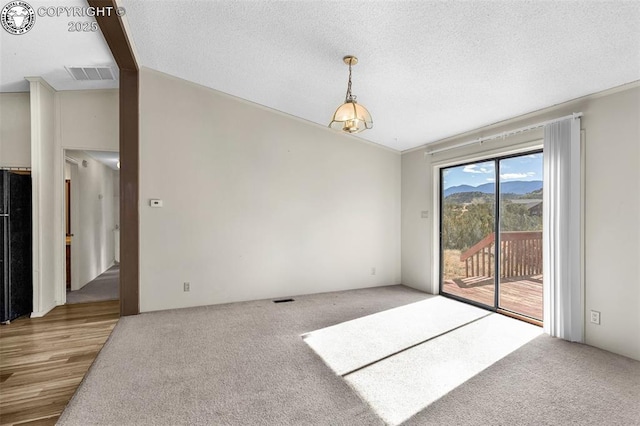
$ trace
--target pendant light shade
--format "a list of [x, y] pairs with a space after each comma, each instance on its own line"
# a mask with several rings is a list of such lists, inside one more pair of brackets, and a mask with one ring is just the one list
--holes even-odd
[[368, 110], [363, 106], [356, 102], [356, 96], [351, 93], [351, 67], [359, 62], [355, 56], [347, 56], [342, 59], [349, 67], [349, 78], [347, 91], [344, 103], [338, 107], [328, 127], [348, 133], [358, 133], [364, 130], [372, 128], [373, 124], [372, 118]]

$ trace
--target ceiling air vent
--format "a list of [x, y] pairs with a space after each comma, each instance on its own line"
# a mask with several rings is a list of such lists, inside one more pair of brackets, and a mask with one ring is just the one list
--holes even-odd
[[65, 67], [70, 74], [74, 80], [83, 81], [93, 81], [112, 80], [116, 80], [116, 75], [110, 67]]

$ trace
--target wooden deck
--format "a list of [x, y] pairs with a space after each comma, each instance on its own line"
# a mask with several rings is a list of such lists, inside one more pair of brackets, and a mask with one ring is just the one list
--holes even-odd
[[17, 319], [10, 324], [0, 326], [0, 424], [5, 425], [54, 425], [110, 334], [119, 318], [119, 301], [112, 301], [58, 306], [44, 317], [31, 319], [27, 318]]
[[[517, 313], [539, 320], [543, 320], [543, 303], [542, 274], [529, 276], [501, 278], [499, 307]], [[490, 306], [494, 305], [495, 286], [493, 277], [480, 276], [476, 277], [453, 279], [444, 281], [443, 289], [446, 293], [472, 300]]]

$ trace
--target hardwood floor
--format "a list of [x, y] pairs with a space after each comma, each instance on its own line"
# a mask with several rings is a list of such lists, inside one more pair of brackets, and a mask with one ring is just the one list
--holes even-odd
[[[502, 278], [500, 284], [500, 307], [541, 321], [543, 317], [543, 298], [542, 275], [534, 275], [534, 276]], [[473, 277], [444, 281], [444, 292], [482, 303], [493, 307], [495, 289], [493, 277]]]
[[59, 306], [42, 318], [16, 320], [10, 324], [0, 326], [0, 425], [54, 425], [113, 329], [119, 317], [119, 301], [110, 301]]

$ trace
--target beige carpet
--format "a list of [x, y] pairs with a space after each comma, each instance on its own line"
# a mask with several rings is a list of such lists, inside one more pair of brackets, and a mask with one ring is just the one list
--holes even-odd
[[491, 314], [482, 318], [353, 373], [344, 376], [345, 380], [367, 401], [375, 412], [389, 425], [398, 425], [405, 421], [496, 362], [542, 334], [542, 328], [498, 314]]
[[488, 311], [441, 296], [435, 296], [428, 299], [363, 317], [303, 335], [305, 341], [326, 363], [335, 373], [343, 376], [420, 343], [491, 314]]
[[[333, 372], [300, 338], [302, 334], [424, 299], [428, 296], [402, 286], [379, 288], [296, 297], [295, 302], [275, 304], [268, 300], [152, 313], [122, 318], [59, 421], [63, 425], [379, 425], [385, 424], [344, 380]], [[640, 362], [589, 347], [540, 336], [503, 358], [415, 415], [405, 423], [415, 425], [535, 425], [629, 425], [640, 424]], [[429, 369], [429, 359], [414, 367]]]

